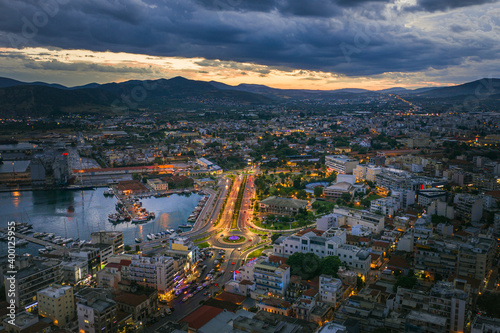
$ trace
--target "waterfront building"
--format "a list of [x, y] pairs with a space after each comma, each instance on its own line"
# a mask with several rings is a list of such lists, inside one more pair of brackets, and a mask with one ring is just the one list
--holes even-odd
[[91, 242], [94, 244], [104, 244], [113, 245], [113, 254], [119, 254], [124, 251], [124, 247], [123, 232], [117, 231], [100, 231], [96, 232], [91, 232]]
[[[53, 284], [57, 284], [61, 283], [61, 261], [53, 259], [35, 259], [32, 257], [21, 257], [15, 262], [17, 273], [14, 282], [15, 289], [16, 291], [13, 298], [18, 309], [23, 309], [30, 311], [37, 306], [37, 292]], [[6, 295], [8, 296], [8, 292], [10, 285], [10, 281], [7, 280], [7, 276], [4, 276], [5, 281]]]

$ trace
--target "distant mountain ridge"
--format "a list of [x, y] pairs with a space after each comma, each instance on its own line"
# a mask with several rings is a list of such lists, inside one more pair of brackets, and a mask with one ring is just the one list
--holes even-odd
[[479, 96], [497, 103], [500, 99], [500, 79], [483, 79], [454, 86], [437, 88], [431, 87], [412, 90], [397, 87], [375, 91], [351, 88], [332, 90], [278, 89], [263, 85], [249, 84], [241, 84], [234, 86], [214, 81], [209, 82], [192, 80], [181, 77], [175, 77], [170, 79], [146, 80], [131, 80], [126, 82], [101, 84], [95, 83], [74, 87], [38, 82], [29, 83], [7, 78], [0, 78], [0, 116], [36, 116], [72, 112], [117, 112], [124, 108], [139, 108], [148, 107], [159, 110], [171, 107], [216, 103], [235, 103], [243, 105], [263, 105], [292, 100], [304, 101], [308, 100], [329, 101], [375, 96], [382, 94], [395, 94], [406, 96], [412, 100], [458, 98], [462, 96]]

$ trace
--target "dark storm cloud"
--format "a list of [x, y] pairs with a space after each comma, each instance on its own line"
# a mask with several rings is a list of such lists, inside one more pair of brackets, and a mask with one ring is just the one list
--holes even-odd
[[[459, 64], [467, 57], [475, 56], [484, 59], [496, 59], [498, 52], [497, 40], [491, 38], [468, 43], [446, 37], [439, 37], [440, 31], [424, 35], [408, 30], [403, 23], [397, 23], [398, 16], [382, 19], [381, 6], [392, 1], [340, 0], [251, 0], [81, 0], [77, 1], [61, 0], [0, 0], [0, 46], [11, 47], [38, 46], [134, 53], [163, 56], [204, 57], [213, 66], [268, 74], [268, 69], [240, 67], [229, 61], [246, 62], [280, 68], [307, 69], [354, 75], [369, 75], [391, 72], [417, 71]], [[420, 0], [414, 9], [432, 11], [478, 4], [478, 1], [438, 1]], [[53, 11], [48, 11], [42, 3], [51, 3]], [[458, 32], [461, 28], [450, 26], [450, 30]], [[214, 59], [225, 61], [216, 63]]]
[[478, 5], [498, 2], [498, 0], [418, 0], [416, 5], [410, 9], [414, 10], [420, 10], [432, 12], [437, 11], [441, 11], [458, 8]]

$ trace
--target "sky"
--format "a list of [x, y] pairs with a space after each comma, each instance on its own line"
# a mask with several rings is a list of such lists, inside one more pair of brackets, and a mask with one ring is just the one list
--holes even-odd
[[132, 79], [155, 79], [182, 76], [193, 80], [217, 81], [232, 85], [243, 83], [260, 84], [278, 88], [297, 89], [318, 89], [363, 88], [373, 90], [395, 87], [416, 88], [428, 86], [445, 86], [467, 82], [486, 77], [500, 77], [500, 1], [494, 0], [0, 0], [0, 76], [28, 82], [39, 81], [75, 86], [90, 83], [120, 82]]

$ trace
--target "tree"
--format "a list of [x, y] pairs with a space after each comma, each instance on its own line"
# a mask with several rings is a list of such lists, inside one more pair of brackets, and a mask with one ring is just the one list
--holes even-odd
[[417, 283], [417, 279], [414, 275], [408, 276], [399, 276], [396, 282], [393, 287], [393, 289], [396, 293], [398, 287], [400, 286], [407, 289], [412, 289]]
[[349, 193], [344, 193], [341, 195], [341, 199], [346, 202], [350, 201], [351, 199], [351, 194]]
[[317, 197], [321, 197], [323, 194], [323, 187], [319, 186], [318, 186], [314, 188], [314, 196]]
[[318, 256], [312, 253], [305, 253], [297, 252], [290, 256], [287, 261], [286, 264], [290, 266], [290, 275], [299, 275], [302, 279], [307, 280], [319, 275], [320, 269], [320, 260]]
[[274, 244], [277, 239], [282, 235], [278, 233], [275, 233], [271, 236], [271, 240], [273, 244]]
[[124, 248], [125, 251], [130, 251], [131, 249], [130, 245], [125, 245]]
[[321, 260], [320, 266], [320, 270], [321, 274], [329, 275], [335, 277], [337, 277], [337, 273], [339, 268], [342, 264], [341, 261], [338, 256], [328, 256]]
[[297, 198], [300, 199], [307, 199], [307, 193], [306, 191], [302, 189], [303, 190], [299, 190], [297, 193]]

